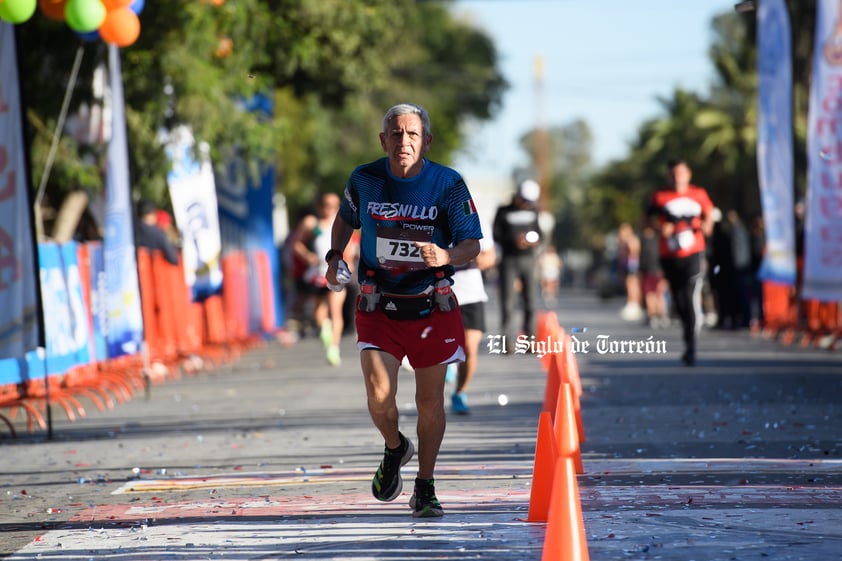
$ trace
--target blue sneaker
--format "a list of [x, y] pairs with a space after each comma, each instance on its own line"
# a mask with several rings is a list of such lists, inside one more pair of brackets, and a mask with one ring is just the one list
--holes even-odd
[[454, 393], [451, 398], [452, 409], [453, 413], [460, 415], [466, 415], [470, 414], [470, 408], [467, 404], [467, 395], [463, 392], [458, 393]]

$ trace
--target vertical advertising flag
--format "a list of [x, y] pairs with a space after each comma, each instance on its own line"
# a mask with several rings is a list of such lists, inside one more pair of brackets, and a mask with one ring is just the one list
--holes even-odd
[[37, 348], [40, 341], [37, 297], [38, 287], [35, 271], [35, 256], [28, 183], [22, 123], [22, 111], [16, 53], [14, 25], [0, 19], [0, 358], [23, 358], [26, 353]]
[[792, 74], [790, 21], [785, 0], [763, 0], [758, 6], [758, 128], [757, 161], [766, 241], [765, 252], [759, 273], [761, 279], [792, 286], [796, 280], [795, 227], [793, 214], [794, 190], [793, 136], [792, 127]]
[[165, 140], [166, 153], [172, 165], [167, 178], [175, 218], [182, 240], [182, 254], [186, 284], [190, 289], [193, 302], [199, 302], [220, 291], [222, 284], [221, 253], [221, 240], [215, 182], [207, 144], [199, 143], [199, 161], [194, 156], [195, 140], [191, 130], [185, 126], [179, 126], [171, 131]]
[[[256, 174], [251, 171], [252, 164], [243, 160], [239, 154], [231, 154], [225, 172], [216, 179], [222, 240], [226, 253], [230, 250], [245, 250], [252, 256], [257, 252], [264, 252], [269, 262], [269, 281], [271, 285], [271, 302], [260, 302], [260, 292], [255, 285], [260, 282], [256, 274], [251, 275], [252, 287], [249, 313], [251, 329], [260, 329], [265, 312], [269, 312], [274, 321], [274, 329], [284, 326], [283, 304], [278, 284], [281, 272], [275, 241], [273, 219], [274, 204], [275, 168], [267, 162], [257, 162], [260, 171]], [[254, 112], [260, 115], [271, 115], [273, 110], [271, 99], [262, 95], [256, 95], [243, 106], [244, 110]]]
[[807, 146], [808, 152], [808, 177], [804, 242], [804, 269], [802, 294], [804, 298], [825, 301], [842, 301], [842, 25], [839, 0], [818, 0], [817, 5], [813, 68], [809, 105]]
[[44, 312], [46, 318], [45, 329], [46, 370], [48, 374], [62, 374], [74, 366], [90, 362], [89, 334], [77, 254], [78, 248], [77, 242], [68, 242], [67, 244], [45, 243], [39, 244], [39, 264]]
[[112, 135], [107, 149], [105, 229], [103, 242], [107, 299], [107, 345], [109, 358], [139, 352], [143, 336], [143, 327], [133, 228], [133, 215], [130, 195], [128, 150], [124, 100], [119, 52], [116, 46], [108, 44], [109, 66], [112, 113]]

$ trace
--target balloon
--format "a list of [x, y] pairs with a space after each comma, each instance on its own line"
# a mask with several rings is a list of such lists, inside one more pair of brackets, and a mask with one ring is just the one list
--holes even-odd
[[38, 7], [43, 14], [50, 19], [57, 21], [65, 21], [65, 16], [66, 0], [38, 0]]
[[136, 14], [140, 14], [143, 10], [145, 5], [145, 0], [135, 0], [129, 6], [132, 11]]
[[102, 0], [102, 1], [107, 11], [123, 7], [127, 7], [132, 4], [133, 0]]
[[101, 0], [68, 0], [65, 11], [65, 15], [68, 26], [75, 31], [82, 33], [86, 33], [98, 29], [104, 20], [106, 14], [106, 10]]
[[0, 18], [10, 23], [15, 24], [23, 23], [31, 18], [34, 13], [37, 6], [37, 0], [6, 0], [0, 3]]
[[121, 47], [125, 47], [134, 43], [138, 38], [140, 31], [140, 22], [138, 17], [132, 10], [127, 7], [112, 9], [107, 13], [106, 17], [99, 29], [100, 35], [105, 42], [111, 44]]

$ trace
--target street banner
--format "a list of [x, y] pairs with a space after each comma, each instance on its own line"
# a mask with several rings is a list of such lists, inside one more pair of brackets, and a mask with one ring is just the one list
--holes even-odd
[[765, 234], [766, 234], [765, 251], [759, 273], [760, 279], [792, 286], [796, 283], [796, 266], [794, 208], [794, 174], [792, 118], [792, 73], [790, 23], [785, 0], [763, 0], [758, 6], [758, 126], [757, 161]]
[[119, 51], [115, 45], [108, 45], [110, 91], [112, 111], [112, 132], [107, 151], [105, 221], [104, 250], [107, 316], [108, 320], [107, 335], [108, 357], [112, 358], [139, 352], [143, 338], [143, 326], [133, 228], [133, 214], [130, 194], [128, 150], [124, 99]]
[[[244, 250], [248, 253], [252, 270], [249, 309], [249, 328], [254, 331], [261, 330], [267, 316], [273, 320], [275, 329], [282, 327], [285, 322], [279, 281], [282, 277], [278, 252], [275, 242], [273, 219], [275, 179], [275, 169], [269, 162], [256, 162], [259, 169], [255, 174], [253, 162], [247, 162], [238, 154], [230, 154], [224, 173], [217, 176], [217, 191], [222, 237], [226, 255], [232, 251]], [[255, 252], [264, 252], [269, 261], [268, 281], [272, 288], [269, 292], [270, 301], [265, 302], [256, 286], [259, 280], [254, 271]], [[272, 100], [262, 95], [256, 95], [243, 106], [244, 110], [256, 113], [262, 117], [272, 115]]]
[[192, 301], [200, 302], [220, 291], [222, 286], [221, 251], [221, 241], [215, 181], [209, 154], [209, 146], [203, 142], [198, 145], [199, 160], [195, 156], [195, 139], [189, 127], [179, 125], [164, 138], [166, 153], [172, 165], [167, 178], [174, 216], [182, 241], [182, 255], [186, 284], [190, 288]]
[[46, 372], [50, 375], [63, 374], [74, 366], [89, 363], [91, 359], [89, 348], [89, 332], [78, 260], [78, 242], [70, 242], [61, 245], [51, 242], [39, 244], [39, 264], [41, 280], [41, 290], [45, 316], [46, 354]]
[[808, 164], [808, 177], [804, 239], [804, 272], [802, 298], [830, 302], [842, 300], [842, 127], [838, 121], [842, 107], [842, 25], [839, 0], [818, 0], [817, 6], [812, 79], [809, 104], [807, 150]]
[[105, 266], [103, 256], [103, 248], [101, 242], [87, 242], [89, 254], [88, 273], [91, 282], [89, 300], [90, 304], [91, 346], [94, 361], [102, 361], [108, 359], [106, 337], [108, 323], [106, 302], [108, 297], [105, 288]]
[[17, 63], [14, 26], [0, 19], [0, 358], [21, 358], [38, 347], [41, 337], [38, 316], [38, 281], [36, 277], [35, 248], [31, 218], [31, 210], [22, 123], [22, 110]]

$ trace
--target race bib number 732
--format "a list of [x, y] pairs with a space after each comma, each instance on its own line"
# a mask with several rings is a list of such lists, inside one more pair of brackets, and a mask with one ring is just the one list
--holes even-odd
[[377, 231], [376, 250], [379, 266], [385, 269], [415, 270], [426, 268], [420, 253], [420, 249], [415, 242], [431, 242], [433, 230], [416, 230], [412, 229], [379, 227]]

